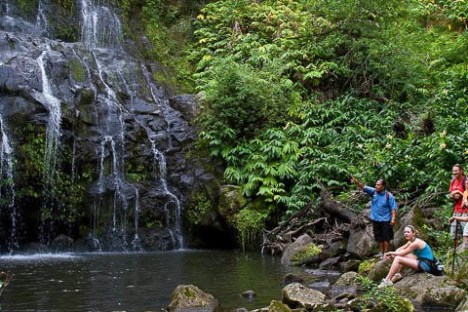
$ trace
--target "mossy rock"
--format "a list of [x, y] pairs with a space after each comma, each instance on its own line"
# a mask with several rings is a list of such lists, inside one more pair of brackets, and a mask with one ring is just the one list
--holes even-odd
[[193, 285], [179, 285], [173, 292], [171, 301], [167, 308], [169, 312], [189, 311], [196, 312], [215, 312], [219, 310], [219, 304], [217, 299], [216, 299], [210, 294], [204, 292], [197, 287]]
[[291, 261], [292, 265], [300, 265], [317, 256], [321, 253], [321, 249], [317, 246], [312, 243], [300, 250], [292, 256]]
[[220, 192], [218, 207], [218, 211], [224, 218], [228, 219], [237, 213], [247, 204], [247, 200], [243, 196], [241, 187], [233, 185], [225, 185], [221, 187]]
[[400, 296], [390, 289], [380, 289], [377, 291], [372, 291], [372, 294], [366, 294], [361, 297], [355, 299], [350, 302], [350, 307], [352, 311], [358, 311], [381, 312], [395, 311], [402, 312], [411, 312], [415, 311], [413, 303], [409, 300]]
[[290, 312], [292, 311], [290, 307], [280, 301], [274, 300], [270, 303], [268, 310], [268, 312]]
[[379, 281], [387, 276], [388, 273], [390, 269], [392, 263], [391, 259], [386, 261], [378, 261], [368, 273], [367, 275], [371, 280], [375, 281]]
[[358, 273], [362, 275], [365, 275], [369, 273], [374, 267], [378, 261], [378, 259], [372, 258], [371, 258], [361, 262], [359, 265]]

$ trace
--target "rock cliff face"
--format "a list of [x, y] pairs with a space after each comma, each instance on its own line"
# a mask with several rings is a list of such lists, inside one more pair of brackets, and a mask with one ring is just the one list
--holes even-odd
[[4, 250], [21, 248], [27, 242], [41, 242], [44, 247], [61, 233], [77, 239], [88, 237], [85, 248], [118, 250], [131, 249], [169, 249], [183, 246], [182, 211], [193, 186], [204, 172], [187, 164], [185, 152], [195, 136], [187, 121], [197, 112], [194, 96], [176, 96], [171, 100], [166, 91], [152, 79], [154, 67], [126, 53], [119, 19], [111, 6], [102, 5], [102, 1], [83, 0], [65, 1], [70, 8], [58, 7], [55, 1], [32, 1], [27, 10], [16, 2], [2, 0], [0, 4], [0, 120], [2, 133], [1, 164], [1, 239]]

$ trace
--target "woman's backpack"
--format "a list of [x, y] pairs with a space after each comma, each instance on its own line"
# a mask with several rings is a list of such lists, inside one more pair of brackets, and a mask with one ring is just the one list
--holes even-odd
[[444, 275], [444, 266], [440, 261], [435, 258], [432, 260], [431, 260], [424, 258], [419, 258], [418, 260], [422, 261], [428, 265], [430, 269], [429, 273], [436, 276], [440, 276]]

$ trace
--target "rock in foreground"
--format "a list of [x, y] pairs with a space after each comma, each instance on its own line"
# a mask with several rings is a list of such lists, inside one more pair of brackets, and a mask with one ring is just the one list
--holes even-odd
[[422, 305], [431, 305], [455, 307], [466, 297], [466, 291], [456, 286], [454, 281], [450, 280], [447, 276], [436, 276], [426, 273], [418, 273], [406, 277], [394, 285], [400, 295], [407, 297]]
[[193, 312], [215, 312], [219, 310], [219, 302], [210, 294], [204, 292], [197, 287], [193, 285], [179, 285], [173, 292], [171, 302], [168, 306], [167, 310], [170, 312], [184, 312], [188, 311]]
[[283, 302], [293, 309], [298, 308], [304, 308], [313, 311], [317, 311], [330, 305], [325, 299], [325, 295], [317, 290], [311, 289], [301, 284], [297, 283], [293, 283], [288, 285], [283, 288]]

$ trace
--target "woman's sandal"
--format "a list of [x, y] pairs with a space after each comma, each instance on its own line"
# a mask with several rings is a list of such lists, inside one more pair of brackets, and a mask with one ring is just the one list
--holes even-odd
[[401, 280], [403, 277], [400, 273], [396, 273], [392, 278], [391, 280], [394, 284], [395, 283]]

